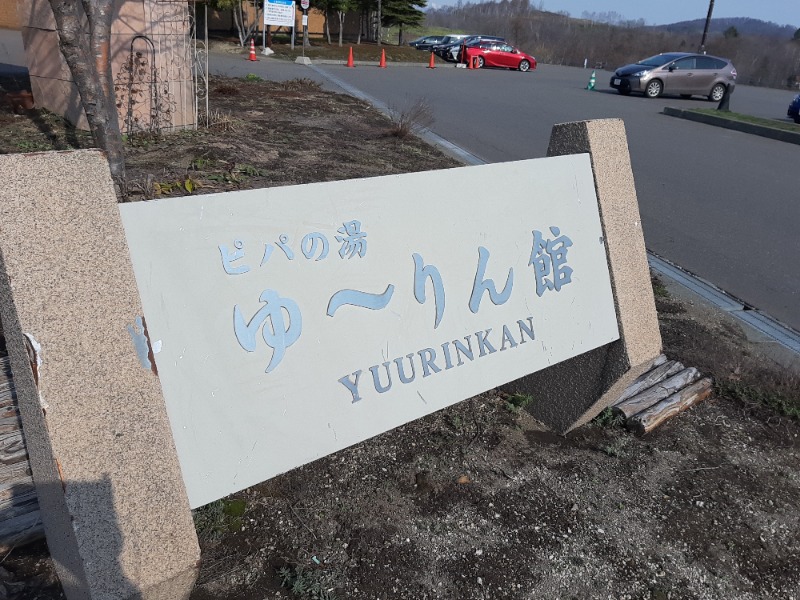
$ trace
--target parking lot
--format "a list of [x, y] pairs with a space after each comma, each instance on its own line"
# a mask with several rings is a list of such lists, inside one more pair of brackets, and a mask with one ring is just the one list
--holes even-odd
[[[585, 90], [591, 70], [545, 65], [527, 73], [498, 70], [463, 70], [448, 65], [434, 69], [403, 67], [380, 69], [367, 66], [351, 69], [338, 65], [319, 65], [301, 72], [310, 77], [329, 76], [400, 112], [422, 99], [434, 112], [433, 132], [487, 162], [515, 160], [545, 156], [551, 128], [556, 123], [587, 119], [620, 118], [625, 121], [646, 240], [649, 249], [796, 329], [800, 329], [800, 236], [795, 232], [800, 219], [796, 178], [797, 146], [673, 118], [660, 113], [665, 106], [712, 108], [716, 105], [699, 98], [622, 96], [608, 87], [609, 71], [597, 72], [597, 91]], [[794, 92], [738, 85], [731, 99], [731, 110], [789, 122], [785, 115]], [[220, 61], [216, 68], [227, 70]]]
[[[540, 64], [536, 70], [527, 73], [496, 69], [465, 70], [441, 64], [435, 69], [394, 65], [382, 70], [376, 65], [347, 68], [342, 64], [316, 64], [309, 67], [262, 57], [259, 62], [249, 62], [237, 53], [211, 52], [211, 72], [235, 76], [253, 73], [269, 79], [285, 80], [303, 77], [320, 81], [328, 90], [343, 91], [336, 81], [400, 112], [423, 99], [433, 112], [435, 134], [487, 162], [507, 161], [545, 156], [552, 124], [585, 119], [620, 118], [625, 121], [647, 246], [651, 250], [794, 328], [800, 331], [800, 236], [795, 232], [800, 219], [796, 173], [797, 146], [677, 119], [660, 114], [664, 106], [712, 108], [716, 105], [698, 98], [622, 96], [608, 87], [611, 71], [597, 71], [597, 91], [585, 90], [591, 70]], [[731, 110], [787, 122], [786, 109], [796, 92], [739, 85], [731, 100]], [[0, 62], [12, 63], [21, 56], [18, 33], [2, 31]]]

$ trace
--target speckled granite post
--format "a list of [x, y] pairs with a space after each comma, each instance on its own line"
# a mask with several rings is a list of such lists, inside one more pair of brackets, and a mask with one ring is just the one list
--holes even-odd
[[532, 395], [531, 413], [554, 430], [564, 433], [589, 421], [617, 398], [634, 379], [647, 370], [661, 351], [661, 338], [657, 318], [624, 124], [619, 118], [559, 124], [553, 128], [547, 156], [588, 153], [591, 157], [621, 340], [569, 360], [507, 385], [508, 390]]
[[68, 598], [168, 600], [187, 599], [196, 578], [199, 549], [157, 375], [141, 364], [130, 331], [142, 310], [107, 163], [103, 155], [95, 151], [0, 156], [0, 312], [20, 404], [21, 414], [49, 548]]

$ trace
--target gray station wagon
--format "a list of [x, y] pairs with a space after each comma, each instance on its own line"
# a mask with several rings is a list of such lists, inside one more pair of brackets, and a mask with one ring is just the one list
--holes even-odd
[[695, 95], [703, 95], [712, 101], [719, 102], [727, 89], [733, 92], [737, 71], [729, 60], [708, 55], [675, 52], [661, 54], [647, 58], [635, 64], [623, 66], [616, 70], [610, 81], [610, 86], [625, 96], [633, 92], [641, 92], [651, 98], [659, 97], [662, 93], [678, 95], [685, 98]]

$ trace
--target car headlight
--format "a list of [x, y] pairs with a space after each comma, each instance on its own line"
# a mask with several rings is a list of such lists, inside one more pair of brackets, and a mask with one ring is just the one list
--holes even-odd
[[646, 69], [634, 73], [630, 76], [637, 77], [641, 77], [650, 72]]

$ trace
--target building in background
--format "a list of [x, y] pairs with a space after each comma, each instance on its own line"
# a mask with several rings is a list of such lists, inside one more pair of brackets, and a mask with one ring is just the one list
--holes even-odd
[[[191, 33], [190, 5], [184, 0], [119, 0], [111, 34], [112, 69], [120, 126], [124, 133], [178, 129], [194, 126], [197, 121], [196, 88], [193, 77], [193, 39]], [[31, 88], [37, 106], [62, 116], [79, 128], [88, 128], [77, 87], [60, 50], [55, 20], [48, 0], [25, 0], [17, 4], [17, 24], [22, 34]], [[0, 14], [8, 16], [8, 0], [0, 0]]]

